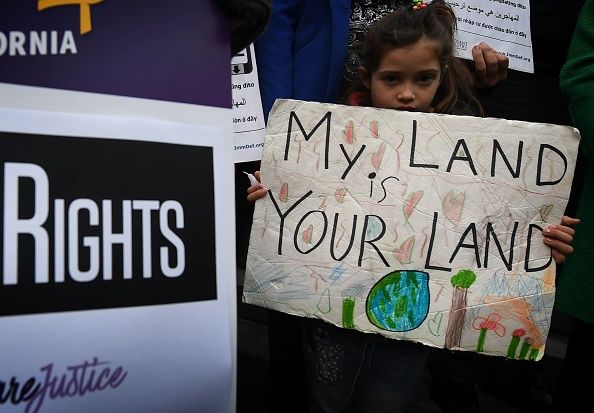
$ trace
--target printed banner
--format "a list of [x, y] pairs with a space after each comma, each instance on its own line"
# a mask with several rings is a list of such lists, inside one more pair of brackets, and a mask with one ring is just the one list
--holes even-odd
[[265, 124], [260, 93], [257, 68], [253, 43], [251, 45], [234, 56], [231, 62], [232, 84], [232, 98], [234, 141], [234, 162], [243, 162], [261, 160], [265, 134]]
[[[111, 139], [92, 139], [0, 132], [0, 159], [5, 168], [0, 173], [0, 181], [4, 182], [4, 219], [0, 226], [3, 235], [3, 287], [0, 291], [0, 315], [10, 315], [176, 303], [216, 299], [214, 192], [209, 185], [213, 180], [213, 148]], [[199, 196], [188, 190], [203, 180], [205, 191]], [[196, 249], [203, 254], [187, 254], [186, 249]]]
[[0, 2], [0, 332], [0, 411], [9, 413], [150, 412], [163, 413], [234, 412], [236, 387], [236, 290], [233, 209], [233, 143], [228, 22], [216, 0], [171, 2], [119, 0], [25, 0]]
[[468, 59], [472, 59], [472, 47], [482, 42], [486, 43], [509, 58], [509, 68], [534, 74], [534, 67], [530, 23], [530, 7], [529, 0], [468, 0], [466, 1], [448, 1], [455, 13], [457, 18], [456, 48], [459, 56]]
[[0, 366], [0, 407], [3, 412], [35, 413], [72, 412], [230, 412], [234, 410], [233, 326], [230, 314], [234, 267], [226, 252], [233, 243], [233, 226], [226, 223], [233, 214], [231, 195], [213, 188], [226, 186], [232, 178], [230, 140], [222, 128], [139, 119], [0, 109], [0, 262]]
[[178, 0], [174, 2], [121, 0], [21, 0], [17, 1], [0, 1], [0, 82], [170, 101], [217, 107], [230, 108], [228, 26], [220, 23], [225, 18], [215, 1]]
[[256, 203], [244, 284], [244, 302], [302, 316], [320, 318], [339, 326], [450, 349], [474, 351], [513, 358], [539, 360], [543, 355], [553, 306], [555, 287], [555, 267], [550, 248], [543, 244], [543, 230], [550, 224], [559, 224], [565, 209], [573, 177], [579, 134], [571, 127], [484, 118], [417, 113], [286, 100], [278, 100], [269, 118], [261, 171], [262, 182], [269, 190], [269, 195]]

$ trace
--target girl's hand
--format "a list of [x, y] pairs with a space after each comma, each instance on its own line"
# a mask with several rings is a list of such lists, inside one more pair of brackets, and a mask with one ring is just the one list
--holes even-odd
[[[248, 187], [246, 192], [248, 193], [247, 198], [248, 201], [253, 202], [266, 196], [268, 192], [268, 188], [267, 188], [260, 183]], [[254, 175], [259, 183], [260, 181], [260, 171], [255, 171]]]
[[550, 225], [544, 229], [544, 243], [552, 248], [553, 258], [557, 264], [562, 264], [566, 259], [567, 255], [573, 252], [573, 248], [571, 245], [575, 231], [571, 226], [578, 224], [581, 220], [563, 215], [561, 225]]
[[503, 54], [498, 52], [482, 41], [481, 43], [473, 47], [472, 52], [474, 63], [474, 68], [475, 86], [478, 88], [491, 87], [495, 85], [500, 81], [506, 79], [509, 63], [508, 57]]

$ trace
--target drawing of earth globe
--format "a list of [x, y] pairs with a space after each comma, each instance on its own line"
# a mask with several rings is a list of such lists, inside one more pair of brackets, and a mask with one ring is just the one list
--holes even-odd
[[429, 276], [427, 272], [412, 270], [398, 270], [390, 273], [381, 278], [372, 288], [367, 298], [366, 307], [367, 316], [371, 323], [381, 329], [394, 332], [402, 332], [412, 330], [420, 326], [427, 316], [429, 309]]

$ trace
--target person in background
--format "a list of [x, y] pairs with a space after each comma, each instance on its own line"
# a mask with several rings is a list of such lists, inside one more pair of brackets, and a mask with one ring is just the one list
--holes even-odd
[[[230, 47], [229, 73], [231, 77], [231, 58], [244, 49], [249, 47], [265, 28], [271, 16], [272, 8], [272, 0], [215, 0], [216, 4], [227, 19], [229, 35]], [[251, 170], [258, 167], [259, 162], [248, 162], [234, 163], [235, 236], [236, 265], [237, 269], [237, 282], [240, 286], [243, 281], [243, 272], [245, 267], [249, 237], [249, 232], [253, 215], [253, 205], [245, 204], [245, 175], [242, 171]], [[245, 374], [251, 374], [246, 367], [240, 350], [238, 357], [238, 374], [240, 378]], [[246, 390], [239, 385], [237, 401], [237, 412], [243, 411], [244, 407], [242, 403], [244, 399], [241, 394]], [[238, 318], [242, 317], [243, 309], [239, 301], [238, 306]], [[240, 332], [239, 337], [245, 336], [241, 333], [242, 325], [239, 321], [238, 328]], [[208, 64], [207, 58], [204, 64]], [[239, 379], [239, 384], [243, 381]]]
[[236, 54], [253, 43], [258, 36], [263, 32], [271, 17], [272, 5], [272, 0], [216, 0], [216, 2], [225, 15], [229, 24], [231, 56]]
[[534, 73], [528, 73], [515, 70], [509, 70], [506, 77], [494, 87], [479, 88], [476, 93], [485, 111], [485, 116], [532, 122], [538, 122], [562, 125], [571, 125], [571, 120], [567, 108], [567, 102], [559, 87], [559, 75], [561, 67], [565, 61], [571, 38], [579, 12], [584, 1], [560, 2], [556, 0], [539, 0], [530, 2], [530, 19], [533, 53]]
[[[411, 5], [410, 0], [274, 0], [271, 20], [266, 29], [256, 41], [255, 46], [263, 108], [266, 116], [277, 98], [285, 98], [332, 103], [336, 103], [356, 78], [361, 56], [361, 45], [368, 28], [376, 20], [399, 7]], [[507, 76], [508, 58], [483, 43], [473, 48], [475, 87], [492, 86]]]
[[594, 277], [591, 272], [594, 265], [594, 245], [589, 238], [590, 230], [594, 230], [594, 64], [594, 0], [586, 0], [580, 13], [566, 61], [560, 73], [560, 86], [568, 101], [568, 106], [574, 125], [581, 133], [580, 145], [584, 153], [583, 174], [583, 183], [579, 188], [577, 212], [582, 220], [581, 226], [575, 237], [576, 252], [567, 259], [558, 281], [555, 304], [558, 309], [575, 318], [575, 324], [569, 338], [565, 358], [560, 371], [553, 400], [554, 411], [587, 411], [591, 402], [591, 379], [584, 378], [584, 374], [588, 375], [594, 365], [594, 359], [590, 346], [594, 339]]
[[[351, 87], [348, 102], [357, 105], [363, 104], [375, 107], [456, 114], [480, 114], [480, 106], [473, 96], [472, 76], [464, 65], [453, 54], [453, 35], [455, 27], [455, 14], [445, 2], [437, 1], [414, 8], [410, 6], [389, 14], [378, 21], [368, 33], [362, 65], [359, 70], [362, 82]], [[318, 320], [304, 319], [304, 346], [312, 411], [334, 412], [361, 411], [404, 411], [409, 408], [423, 376], [429, 348], [413, 343], [387, 339], [382, 336], [338, 328]], [[571, 252], [571, 228], [561, 225], [550, 231], [549, 244], [559, 249], [556, 259], [562, 260], [565, 254]], [[266, 190], [261, 184], [248, 188], [248, 200], [254, 200], [266, 195]]]

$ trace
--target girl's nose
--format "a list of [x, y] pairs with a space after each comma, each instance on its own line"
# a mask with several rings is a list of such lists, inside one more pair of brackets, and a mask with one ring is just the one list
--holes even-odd
[[399, 91], [397, 97], [400, 101], [409, 102], [415, 99], [415, 95], [413, 90], [409, 87], [404, 87], [403, 89]]

